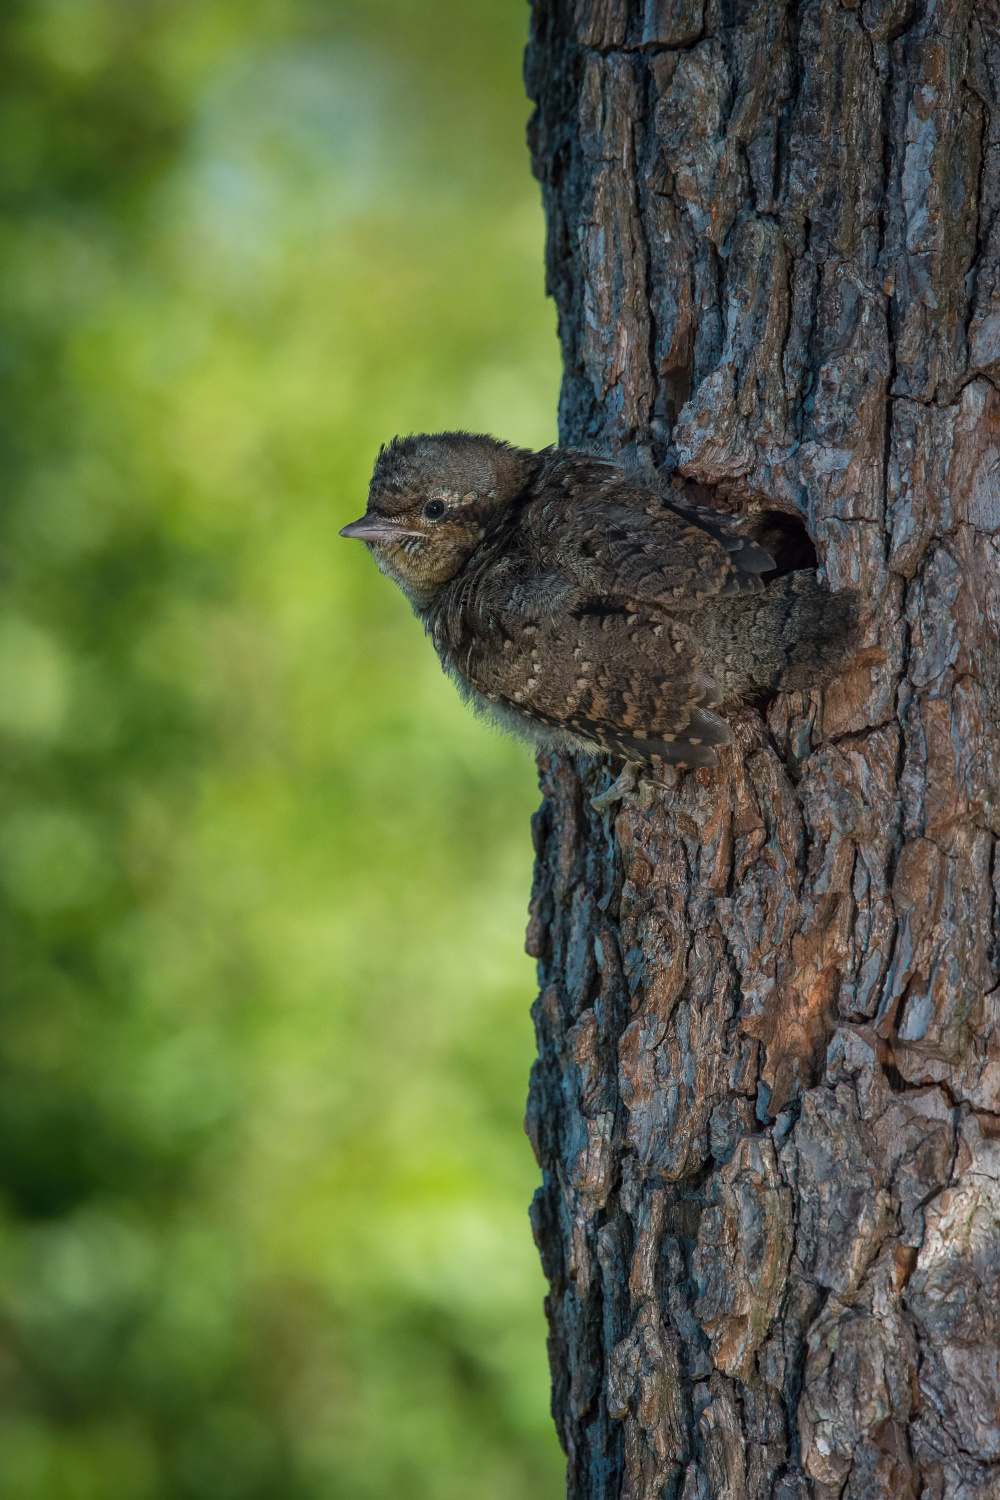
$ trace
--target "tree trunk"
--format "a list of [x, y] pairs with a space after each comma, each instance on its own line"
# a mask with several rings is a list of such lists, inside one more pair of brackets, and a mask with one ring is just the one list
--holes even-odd
[[544, 1176], [532, 1214], [548, 1280], [555, 1419], [568, 1455], [569, 1494], [584, 1500], [1000, 1497], [1000, 993], [997, 886], [1000, 559], [1000, 0], [535, 0], [526, 77], [537, 106], [530, 134], [549, 219], [548, 273], [564, 343], [563, 443], [645, 454], [713, 488], [717, 506], [775, 511], [775, 532], [793, 540], [803, 520], [831, 587], [858, 587], [872, 610], [864, 648], [832, 689], [748, 706], [733, 717], [738, 744], [717, 771], [665, 772], [656, 805], [602, 820], [588, 799], [609, 775], [582, 760], [543, 759], [530, 951], [540, 960], [539, 1044], [528, 1121]]

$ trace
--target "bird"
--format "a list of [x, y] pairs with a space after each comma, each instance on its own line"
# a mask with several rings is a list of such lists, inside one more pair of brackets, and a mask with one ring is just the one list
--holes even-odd
[[341, 529], [341, 537], [363, 540], [380, 570], [401, 588], [430, 636], [444, 669], [476, 712], [541, 749], [621, 759], [625, 764], [602, 809], [636, 789], [636, 773], [659, 762], [689, 768], [716, 766], [720, 749], [734, 742], [724, 711], [750, 697], [823, 685], [842, 666], [852, 647], [858, 614], [857, 595], [823, 588], [811, 567], [777, 574], [773, 553], [737, 528], [733, 516], [702, 504], [702, 488], [572, 448], [523, 449], [485, 434], [452, 431], [396, 437], [378, 451], [365, 515]]

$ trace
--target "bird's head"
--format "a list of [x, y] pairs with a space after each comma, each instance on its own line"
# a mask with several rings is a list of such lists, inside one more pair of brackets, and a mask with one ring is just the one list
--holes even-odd
[[542, 462], [535, 455], [487, 436], [456, 432], [398, 437], [381, 449], [373, 472], [366, 515], [342, 529], [340, 535], [365, 541], [380, 570], [395, 579], [418, 611], [427, 608], [440, 589], [461, 570], [477, 547], [526, 490]]

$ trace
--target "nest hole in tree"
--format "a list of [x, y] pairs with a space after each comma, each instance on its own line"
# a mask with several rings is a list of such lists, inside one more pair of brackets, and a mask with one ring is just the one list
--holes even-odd
[[775, 560], [775, 568], [762, 575], [765, 580], [803, 569], [816, 569], [818, 560], [815, 546], [800, 516], [776, 510], [763, 510], [751, 514], [741, 528], [742, 533], [750, 536], [769, 552]]

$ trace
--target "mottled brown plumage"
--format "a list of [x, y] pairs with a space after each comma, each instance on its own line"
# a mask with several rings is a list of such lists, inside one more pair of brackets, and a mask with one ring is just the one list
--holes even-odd
[[614, 753], [630, 761], [712, 765], [732, 734], [716, 708], [757, 692], [816, 685], [842, 661], [855, 613], [854, 597], [821, 589], [812, 570], [794, 571], [765, 585], [760, 576], [774, 570], [772, 555], [733, 528], [730, 517], [695, 504], [683, 488], [667, 486], [654, 475], [632, 475], [599, 458], [566, 449], [529, 453], [479, 435], [447, 433], [397, 439], [379, 452], [366, 515], [341, 533], [365, 540], [380, 568], [401, 585], [431, 635], [443, 665], [470, 701], [507, 729], [552, 748]]

